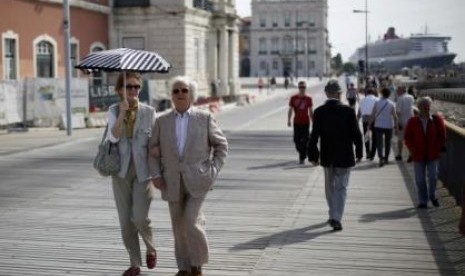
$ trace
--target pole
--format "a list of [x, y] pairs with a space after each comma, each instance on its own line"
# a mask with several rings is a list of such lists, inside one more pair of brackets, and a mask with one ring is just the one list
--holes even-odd
[[298, 60], [298, 25], [298, 10], [296, 10], [296, 14], [295, 27], [296, 28], [295, 35], [295, 79], [297, 82], [298, 74], [298, 64], [297, 66]]
[[368, 10], [367, 1], [369, 0], [365, 0], [365, 35], [366, 39], [365, 52], [365, 72], [366, 76], [365, 81], [369, 75], [368, 69], [369, 71], [368, 58]]
[[306, 60], [307, 76], [307, 80], [308, 80], [310, 76], [309, 59], [309, 30], [310, 26], [308, 21], [307, 20], [307, 24], [306, 41]]
[[70, 91], [71, 85], [71, 72], [70, 49], [70, 11], [69, 4], [68, 0], [63, 0], [64, 8], [64, 20], [63, 24], [64, 30], [64, 35], [65, 41], [64, 39], [65, 59], [65, 82], [66, 104], [66, 121], [67, 135], [71, 137], [71, 128], [72, 130], [71, 121], [71, 95]]

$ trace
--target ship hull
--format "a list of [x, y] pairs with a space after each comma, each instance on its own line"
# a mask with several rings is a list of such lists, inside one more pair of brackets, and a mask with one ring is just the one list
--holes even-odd
[[439, 68], [451, 64], [455, 58], [456, 54], [452, 53], [437, 55], [431, 56], [427, 56], [407, 57], [409, 56], [383, 58], [369, 59], [369, 65], [374, 69], [384, 70], [389, 71], [399, 71], [406, 67], [409, 68], [417, 67], [424, 68]]

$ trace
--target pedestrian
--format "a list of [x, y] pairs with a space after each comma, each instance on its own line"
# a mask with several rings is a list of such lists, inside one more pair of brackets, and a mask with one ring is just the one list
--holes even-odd
[[228, 149], [228, 144], [226, 138], [213, 117], [206, 111], [197, 108], [193, 106], [195, 98], [195, 85], [187, 76], [177, 76], [171, 82], [171, 95], [174, 106], [173, 110], [162, 115], [157, 119], [151, 140], [151, 154], [154, 159], [154, 184], [161, 192], [163, 200], [168, 201], [175, 244], [175, 254], [178, 270], [177, 276], [202, 276], [202, 266], [208, 262], [209, 256], [209, 249], [206, 233], [204, 226], [205, 221], [202, 209], [207, 193], [211, 188], [225, 160]]
[[[397, 154], [395, 158], [398, 161], [402, 161], [402, 154], [404, 139], [404, 130], [408, 120], [413, 116], [413, 112], [414, 98], [409, 94], [407, 94], [405, 86], [399, 85], [397, 88], [397, 94], [396, 109], [398, 120], [397, 143]], [[411, 158], [410, 154], [406, 162], [411, 162]]]
[[276, 84], [276, 79], [274, 76], [270, 79], [271, 90], [272, 94], [275, 90], [276, 86], [277, 82]]
[[[359, 162], [363, 155], [363, 147], [362, 136], [358, 124], [355, 113], [353, 109], [341, 103], [341, 88], [336, 80], [329, 80], [325, 87], [327, 101], [315, 110], [312, 130], [308, 148], [308, 159], [314, 166], [319, 165], [323, 166], [325, 178], [325, 190], [326, 198], [329, 209], [329, 218], [328, 222], [335, 232], [342, 230], [342, 226], [341, 221], [343, 216], [349, 181], [351, 167], [355, 166], [355, 161]], [[355, 156], [354, 153], [354, 144], [355, 146]], [[318, 149], [318, 142], [320, 146]]]
[[415, 101], [416, 99], [417, 101], [417, 95], [416, 97], [415, 88], [413, 86], [409, 86], [407, 90], [407, 93], [413, 97]]
[[258, 81], [258, 85], [257, 83], [259, 91], [259, 95], [261, 95], [263, 87], [264, 87], [264, 82], [262, 78], [259, 78]]
[[357, 90], [354, 86], [354, 83], [351, 82], [348, 86], [346, 93], [346, 98], [350, 107], [354, 109], [355, 109], [356, 102], [360, 101], [359, 100], [359, 98]]
[[377, 99], [375, 90], [372, 88], [368, 88], [366, 92], [366, 96], [361, 100], [359, 104], [358, 114], [357, 118], [362, 120], [363, 133], [365, 142], [366, 158], [373, 161], [375, 155], [376, 149], [376, 136], [372, 132], [373, 126], [369, 125], [370, 117], [372, 113], [373, 108]]
[[139, 241], [140, 234], [146, 246], [146, 264], [148, 269], [153, 269], [156, 264], [156, 252], [152, 237], [151, 221], [148, 215], [153, 196], [153, 188], [148, 160], [149, 140], [156, 116], [154, 108], [139, 102], [139, 95], [142, 85], [142, 80], [140, 74], [132, 72], [126, 72], [119, 75], [115, 88], [122, 102], [111, 105], [108, 111], [108, 126], [107, 139], [118, 146], [121, 161], [121, 168], [119, 173], [112, 177], [112, 186], [121, 228], [123, 242], [129, 254], [130, 266], [123, 274], [123, 276], [135, 276], [140, 274], [142, 263], [141, 251]]
[[289, 84], [289, 79], [286, 77], [285, 76], [284, 85], [284, 86], [287, 91]]
[[306, 95], [306, 81], [298, 81], [298, 93], [294, 95], [290, 98], [289, 105], [288, 116], [288, 127], [291, 127], [291, 123], [292, 115], [294, 114], [292, 122], [293, 130], [293, 140], [297, 151], [299, 155], [299, 164], [303, 164], [306, 158], [307, 150], [307, 145], [309, 137], [310, 125], [313, 115], [313, 103], [312, 98], [308, 95]]
[[[423, 209], [427, 208], [428, 199], [432, 201], [433, 206], [438, 207], [439, 203], [435, 194], [437, 181], [438, 165], [438, 161], [441, 150], [444, 148], [446, 135], [446, 131], [443, 119], [439, 115], [435, 114], [431, 115], [430, 111], [432, 100], [428, 97], [422, 97], [418, 100], [417, 105], [419, 112], [419, 116], [413, 116], [408, 121], [405, 130], [405, 142], [411, 153], [414, 165], [415, 179], [418, 195], [418, 208]], [[426, 172], [428, 177], [428, 188], [426, 184]]]
[[[389, 98], [391, 91], [387, 87], [383, 87], [381, 90], [382, 97], [377, 100], [373, 108], [372, 113], [370, 117], [369, 125], [373, 125], [373, 130], [376, 137], [377, 149], [379, 160], [379, 166], [381, 167], [389, 163], [389, 157], [391, 146], [391, 141], [393, 133], [393, 129], [396, 128], [397, 130], [397, 116], [395, 108], [395, 104]], [[384, 152], [382, 151], [384, 146]]]

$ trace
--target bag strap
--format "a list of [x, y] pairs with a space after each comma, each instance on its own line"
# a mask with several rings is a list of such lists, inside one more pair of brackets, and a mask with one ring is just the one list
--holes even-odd
[[375, 121], [376, 120], [386, 106], [387, 106], [388, 102], [386, 100], [386, 102], [382, 108], [380, 110], [375, 117]]
[[101, 140], [100, 144], [103, 144], [106, 138], [109, 126], [108, 127], [108, 123], [107, 122], [104, 133]]

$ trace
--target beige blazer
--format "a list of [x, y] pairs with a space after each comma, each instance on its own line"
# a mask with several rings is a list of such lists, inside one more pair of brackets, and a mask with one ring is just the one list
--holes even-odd
[[153, 177], [162, 177], [166, 184], [166, 188], [162, 190], [162, 199], [174, 202], [178, 200], [179, 196], [181, 175], [188, 193], [195, 198], [205, 196], [214, 182], [218, 174], [224, 163], [228, 148], [228, 144], [226, 138], [214, 119], [207, 111], [192, 108], [189, 118], [188, 125], [186, 142], [182, 153], [178, 153], [175, 126], [175, 121], [176, 115], [174, 111], [166, 113], [157, 118], [150, 142], [151, 146], [158, 146], [160, 150], [160, 157], [154, 159], [153, 166]]

